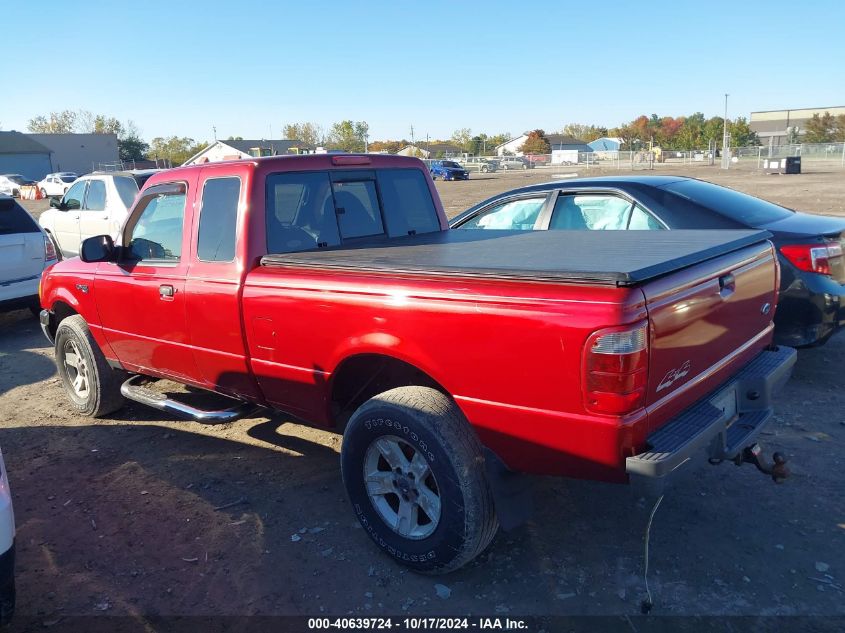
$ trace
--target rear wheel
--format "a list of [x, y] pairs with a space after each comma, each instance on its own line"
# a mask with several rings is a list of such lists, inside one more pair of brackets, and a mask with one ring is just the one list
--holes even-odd
[[83, 415], [99, 417], [119, 409], [125, 403], [120, 391], [121, 384], [126, 377], [126, 373], [111, 368], [91, 334], [84, 319], [78, 314], [63, 319], [56, 330], [55, 345], [56, 362], [59, 375], [73, 406]]
[[482, 448], [473, 430], [453, 401], [441, 392], [425, 387], [400, 387], [383, 393], [367, 401], [353, 414], [345, 430], [341, 455], [343, 480], [356, 515], [369, 536], [381, 548], [400, 562], [419, 572], [435, 574], [448, 572], [463, 566], [482, 552], [491, 541], [498, 527], [489, 485], [486, 479]]
[[47, 196], [46, 190], [43, 188], [41, 188], [40, 191], [42, 198], [46, 198]]

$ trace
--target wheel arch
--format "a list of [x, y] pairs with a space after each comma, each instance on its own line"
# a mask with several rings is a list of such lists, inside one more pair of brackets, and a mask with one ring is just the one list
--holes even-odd
[[339, 431], [343, 430], [353, 412], [366, 401], [378, 394], [393, 388], [407, 386], [424, 386], [432, 388], [452, 399], [450, 391], [428, 371], [409, 361], [381, 351], [368, 351], [351, 354], [343, 359], [332, 373], [328, 386], [329, 402], [329, 416]]

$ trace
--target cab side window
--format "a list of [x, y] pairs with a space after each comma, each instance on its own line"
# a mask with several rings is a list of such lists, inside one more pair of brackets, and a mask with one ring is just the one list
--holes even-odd
[[74, 184], [68, 191], [63, 198], [63, 202], [67, 209], [82, 209], [86, 188], [88, 181], [82, 181]]
[[236, 238], [238, 209], [241, 183], [238, 177], [227, 177], [223, 178], [212, 178], [206, 181], [203, 188], [199, 227], [197, 251], [198, 258], [203, 261], [228, 262], [234, 260]]
[[649, 213], [637, 204], [635, 204], [628, 227], [629, 230], [665, 230], [663, 226]]
[[151, 187], [139, 201], [132, 218], [126, 228], [124, 235], [124, 256], [126, 260], [137, 263], [142, 261], [161, 262], [177, 262], [181, 256], [186, 190], [185, 183], [171, 183]]

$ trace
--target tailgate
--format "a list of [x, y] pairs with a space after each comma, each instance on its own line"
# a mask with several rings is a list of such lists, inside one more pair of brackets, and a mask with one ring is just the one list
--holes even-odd
[[777, 264], [771, 244], [765, 241], [682, 270], [643, 286], [651, 326], [647, 404], [649, 408], [649, 432], [654, 431], [668, 421], [673, 414], [714, 390], [770, 342], [778, 278]]
[[0, 283], [7, 283], [20, 281], [39, 276], [44, 267], [44, 242], [41, 232], [31, 233], [0, 234]]

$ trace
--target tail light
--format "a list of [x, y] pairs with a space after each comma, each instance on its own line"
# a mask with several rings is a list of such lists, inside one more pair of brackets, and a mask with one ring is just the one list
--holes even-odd
[[831, 260], [843, 257], [843, 251], [842, 246], [839, 242], [827, 241], [823, 243], [791, 245], [780, 246], [780, 251], [792, 264], [802, 271], [830, 275], [831, 271]]
[[632, 327], [624, 328], [609, 328], [595, 332], [587, 340], [584, 353], [584, 366], [583, 388], [586, 406], [591, 412], [613, 415], [627, 414], [644, 406], [645, 401], [648, 373], [648, 326], [645, 321]]
[[47, 235], [43, 235], [44, 239], [45, 261], [51, 261], [57, 259], [57, 253], [53, 243], [51, 239]]

